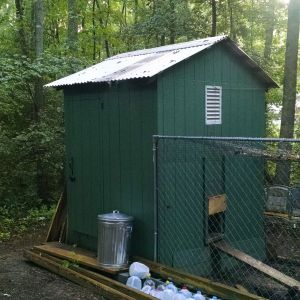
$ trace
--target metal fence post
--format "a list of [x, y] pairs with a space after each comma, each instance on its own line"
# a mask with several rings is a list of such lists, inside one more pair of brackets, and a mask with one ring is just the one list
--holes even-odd
[[153, 170], [154, 194], [154, 251], [153, 258], [155, 262], [157, 262], [158, 248], [158, 206], [157, 187], [157, 156], [158, 138], [155, 136], [153, 136], [153, 149], [152, 147], [153, 153]]

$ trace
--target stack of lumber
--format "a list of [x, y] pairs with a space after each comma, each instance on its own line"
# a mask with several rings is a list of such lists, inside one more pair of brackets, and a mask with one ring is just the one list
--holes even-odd
[[125, 299], [130, 300], [139, 299], [137, 300], [156, 299], [151, 296], [145, 294], [140, 291], [131, 288], [113, 279], [112, 277], [117, 274], [118, 270], [100, 268], [96, 263], [96, 258], [78, 253], [78, 250], [72, 251], [58, 247], [56, 248], [53, 244], [38, 246], [30, 250], [26, 250], [24, 253], [25, 258], [42, 267], [71, 281], [88, 288], [94, 292], [108, 299]]
[[[91, 252], [72, 246], [56, 242], [50, 242], [33, 248], [24, 252], [24, 256], [29, 260], [38, 265], [71, 281], [88, 288], [108, 299], [157, 299], [138, 290], [131, 288], [116, 280], [120, 272], [127, 271], [123, 269], [114, 269], [104, 268], [98, 265], [95, 253]], [[199, 289], [208, 294], [216, 295], [222, 299], [243, 300], [253, 300], [264, 299], [246, 291], [208, 280], [208, 279], [182, 272], [155, 262], [137, 257], [133, 260], [139, 261], [147, 265], [150, 269], [152, 275], [164, 280], [170, 279], [178, 285], [184, 284], [195, 289]]]

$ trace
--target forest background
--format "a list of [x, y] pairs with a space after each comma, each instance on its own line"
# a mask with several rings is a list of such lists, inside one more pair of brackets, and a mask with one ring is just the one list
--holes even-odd
[[[249, 55], [267, 71], [282, 88], [270, 90], [267, 96], [266, 118], [267, 137], [279, 137], [279, 128], [278, 123], [282, 101], [288, 13], [288, 0], [43, 0], [0, 0], [0, 182], [0, 241], [7, 240], [14, 235], [36, 227], [50, 218], [55, 204], [64, 186], [64, 138], [62, 93], [51, 89], [43, 89], [44, 84], [101, 61], [106, 58], [121, 52], [187, 41], [214, 35], [227, 34]], [[300, 137], [300, 120], [296, 104], [296, 116], [294, 137]]]

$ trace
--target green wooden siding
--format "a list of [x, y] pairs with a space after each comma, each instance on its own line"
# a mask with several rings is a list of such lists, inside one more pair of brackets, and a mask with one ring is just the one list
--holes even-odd
[[[65, 96], [67, 161], [74, 160], [74, 174], [76, 178], [74, 182], [68, 181], [69, 242], [87, 248], [96, 250], [97, 232], [97, 214], [105, 213], [117, 209], [135, 217], [133, 247], [136, 254], [143, 255], [151, 258], [153, 254], [153, 187], [152, 144], [152, 137], [156, 124], [155, 108], [156, 104], [156, 93], [155, 84], [145, 85], [122, 83], [111, 87], [99, 86], [98, 88], [89, 86], [78, 89], [65, 89]], [[70, 177], [70, 169], [67, 169], [67, 177]]]
[[[263, 163], [259, 161], [247, 161], [239, 156], [230, 162], [225, 161], [225, 179], [228, 184], [223, 185], [221, 170], [222, 158], [218, 157], [218, 153], [201, 153], [194, 161], [197, 167], [190, 165], [189, 149], [181, 149], [177, 159], [171, 164], [166, 164], [163, 168], [163, 174], [169, 174], [168, 196], [167, 203], [162, 203], [159, 222], [159, 261], [197, 273], [206, 274], [211, 272], [210, 261], [210, 251], [205, 245], [205, 232], [206, 220], [202, 184], [205, 179], [205, 197], [227, 192], [230, 212], [226, 214], [226, 224], [225, 239], [250, 254], [258, 253], [258, 258], [263, 258], [265, 254], [264, 244], [261, 238], [263, 234], [263, 224], [257, 226], [257, 220], [261, 220], [264, 200], [263, 179], [257, 172], [258, 168], [263, 168]], [[263, 137], [265, 133], [265, 88], [256, 78], [234, 55], [221, 45], [194, 56], [158, 76], [158, 134], [165, 135], [200, 136], [236, 136]], [[222, 125], [205, 125], [205, 85], [215, 85], [222, 86]], [[224, 262], [223, 268], [234, 264], [233, 260], [222, 254], [220, 259]], [[204, 208], [197, 218], [191, 219], [189, 210], [199, 211], [200, 208]], [[241, 178], [245, 173], [243, 168], [250, 168], [253, 173], [253, 177]], [[250, 212], [246, 222], [242, 224], [238, 221], [245, 211]], [[188, 170], [189, 178], [183, 178], [182, 174]], [[256, 185], [256, 195], [251, 189], [252, 185]], [[182, 157], [189, 158], [182, 162]], [[180, 216], [175, 212], [180, 210]], [[178, 239], [174, 238], [177, 232]], [[182, 152], [186, 151], [185, 156]]]
[[[220, 45], [197, 55], [185, 61], [162, 73], [158, 78], [158, 133], [169, 135], [184, 135], [197, 136], [201, 135], [210, 136], [243, 136], [264, 137], [265, 133], [265, 88], [249, 70], [241, 62], [238, 58], [221, 45]], [[205, 125], [205, 85], [222, 85], [222, 125]]]
[[[73, 165], [75, 181], [69, 180], [71, 169], [67, 167], [68, 191], [68, 241], [82, 247], [95, 250], [97, 243], [97, 214], [105, 213], [117, 209], [135, 217], [133, 245], [133, 254], [153, 258], [153, 231], [154, 223], [152, 141], [152, 134], [194, 136], [244, 136], [263, 137], [265, 133], [265, 88], [247, 68], [231, 53], [223, 45], [219, 44], [176, 65], [158, 76], [154, 83], [147, 84], [142, 80], [133, 80], [110, 85], [104, 84], [83, 85], [65, 89], [65, 109], [67, 164], [73, 160]], [[252, 181], [258, 191], [254, 196], [248, 181], [238, 180], [248, 163], [241, 156], [230, 162], [225, 161], [226, 181], [239, 187], [233, 191], [224, 189], [221, 173], [222, 158], [214, 156], [213, 153], [189, 156], [184, 146], [180, 151], [183, 155], [161, 167], [161, 171], [165, 172], [170, 178], [166, 199], [166, 203], [159, 203], [160, 216], [159, 241], [159, 256], [162, 262], [194, 272], [200, 269], [202, 274], [210, 272], [210, 251], [205, 245], [205, 231], [204, 196], [201, 190], [204, 179], [207, 184], [205, 196], [226, 192], [232, 214], [226, 215], [226, 239], [232, 241], [233, 245], [251, 252], [255, 243], [259, 249], [260, 257], [264, 257], [264, 245], [258, 238], [264, 231], [252, 222], [261, 216], [263, 199], [263, 179], [257, 175]], [[222, 85], [222, 125], [205, 125], [205, 85]], [[237, 223], [236, 216], [242, 213], [246, 207], [252, 211], [244, 227]], [[202, 214], [192, 220], [189, 216], [189, 209], [200, 206], [204, 209]], [[185, 236], [172, 239], [164, 228], [172, 228], [175, 237], [179, 229], [185, 232]], [[220, 255], [225, 267], [233, 262], [227, 257]], [[261, 161], [253, 161], [253, 169], [262, 166]], [[184, 175], [183, 169], [190, 169], [189, 176]], [[237, 167], [233, 177], [231, 168]], [[234, 237], [229, 235], [230, 231], [236, 233]], [[241, 200], [240, 195], [247, 195]], [[168, 249], [176, 249], [173, 253]]]

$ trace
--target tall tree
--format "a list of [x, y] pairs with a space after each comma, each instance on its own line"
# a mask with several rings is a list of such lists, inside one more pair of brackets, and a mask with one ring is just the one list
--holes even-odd
[[[44, 11], [43, 0], [35, 0], [33, 8], [34, 10], [34, 26], [35, 30], [34, 41], [35, 54], [37, 61], [41, 58], [43, 54], [44, 44], [44, 24], [43, 26]], [[36, 165], [37, 187], [37, 196], [45, 202], [49, 201], [49, 190], [48, 186], [47, 175], [42, 165], [41, 156], [38, 149], [39, 147], [37, 143], [35, 146]], [[43, 82], [42, 77], [38, 76], [35, 81], [34, 88], [34, 107], [33, 120], [37, 125], [40, 121], [40, 116], [41, 110], [44, 104], [43, 86]]]
[[[37, 59], [40, 59], [43, 53], [44, 42], [43, 35], [44, 30], [43, 23], [44, 12], [43, 11], [43, 0], [35, 0], [33, 10], [34, 8], [34, 26], [35, 30], [34, 41], [35, 55]], [[34, 107], [35, 105], [34, 114], [34, 120], [38, 120], [39, 111], [43, 103], [43, 89], [42, 82], [40, 78], [37, 78], [37, 80], [35, 86]]]
[[170, 0], [169, 4], [170, 6], [170, 10], [171, 14], [169, 15], [170, 19], [169, 21], [170, 25], [169, 27], [170, 31], [170, 44], [174, 44], [175, 43], [176, 35], [176, 26], [175, 21], [176, 23], [175, 17], [176, 19], [175, 4], [175, 0]]
[[18, 33], [18, 40], [20, 45], [21, 51], [23, 55], [28, 56], [28, 45], [27, 45], [25, 29], [24, 22], [24, 5], [22, 0], [15, 0], [16, 14], [17, 23]]
[[96, 59], [96, 23], [95, 16], [96, 12], [95, 14], [96, 4], [96, 0], [93, 0], [92, 9], [92, 20], [93, 36], [93, 61], [97, 60]]
[[232, 0], [227, 0], [227, 2], [229, 13], [230, 29], [230, 37], [234, 40], [236, 40], [236, 31], [234, 22], [233, 5]]
[[78, 26], [77, 9], [76, 0], [68, 0], [68, 37], [67, 42], [69, 49], [72, 54], [74, 54], [77, 52], [78, 40]]
[[266, 21], [265, 36], [264, 55], [264, 60], [265, 64], [268, 64], [271, 54], [271, 53], [273, 38], [275, 23], [275, 6], [276, 0], [269, 0], [269, 2], [266, 8]]
[[[288, 8], [288, 14], [287, 37], [286, 42], [285, 63], [284, 72], [283, 95], [283, 101], [281, 117], [280, 138], [293, 138], [294, 133], [295, 111], [296, 94], [297, 74], [298, 49], [299, 39], [300, 13], [300, 0], [290, 0]], [[288, 161], [283, 163], [277, 164], [276, 173], [276, 183], [285, 185], [289, 185], [291, 164]], [[291, 146], [289, 145], [283, 145], [280, 150], [289, 150]]]
[[217, 32], [217, 15], [216, 0], [211, 0], [211, 9], [212, 13], [211, 30], [211, 36], [216, 36]]

